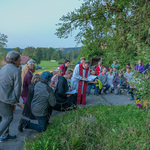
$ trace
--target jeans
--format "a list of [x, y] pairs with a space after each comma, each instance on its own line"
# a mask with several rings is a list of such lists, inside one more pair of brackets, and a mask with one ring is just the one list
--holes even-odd
[[88, 84], [87, 87], [87, 94], [90, 94], [90, 92], [93, 86], [95, 86], [94, 94], [98, 94], [99, 87], [96, 87], [95, 84]]
[[114, 89], [114, 94], [117, 94], [115, 95], [120, 94], [121, 94], [121, 90], [124, 88], [121, 86], [118, 87]]
[[9, 132], [9, 126], [13, 119], [13, 114], [12, 105], [10, 104], [5, 103], [1, 101], [0, 102], [0, 113], [2, 117], [2, 122], [0, 124], [0, 137], [1, 135], [4, 136], [8, 136]]
[[[107, 84], [105, 87], [106, 88], [102, 91], [106, 92], [110, 87], [111, 86]], [[104, 87], [103, 86], [103, 88], [104, 88]]]
[[27, 129], [33, 129], [39, 132], [42, 132], [46, 130], [48, 124], [49, 118], [46, 116], [35, 116], [38, 121], [38, 124], [36, 124], [26, 120], [25, 124], [24, 122], [24, 127]]

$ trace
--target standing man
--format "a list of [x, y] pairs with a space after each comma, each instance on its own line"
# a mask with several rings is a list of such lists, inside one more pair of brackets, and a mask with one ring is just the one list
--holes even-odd
[[81, 60], [77, 62], [76, 65], [83, 63], [84, 63], [85, 60], [86, 62], [86, 58], [85, 57], [81, 57], [80, 59]]
[[65, 73], [67, 69], [70, 62], [71, 61], [67, 59], [63, 62], [65, 63], [63, 64], [58, 68], [61, 69], [62, 69], [62, 76], [66, 74]]
[[86, 61], [82, 64], [82, 63], [78, 65], [77, 64], [74, 70], [73, 75], [73, 76], [71, 80], [71, 88], [72, 90], [76, 90], [78, 94], [77, 97], [77, 104], [80, 104], [85, 105], [86, 103], [86, 95], [87, 85], [87, 81], [85, 81], [90, 74], [89, 63], [90, 62]]

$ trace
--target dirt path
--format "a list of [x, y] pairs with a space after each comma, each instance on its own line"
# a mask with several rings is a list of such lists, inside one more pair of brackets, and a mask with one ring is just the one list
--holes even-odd
[[[23, 145], [26, 140], [27, 139], [32, 137], [36, 135], [37, 133], [36, 131], [30, 130], [24, 130], [24, 132], [22, 133], [19, 132], [17, 128], [18, 126], [19, 121], [22, 115], [22, 111], [21, 109], [17, 107], [16, 111], [14, 113], [14, 119], [10, 126], [10, 132], [11, 134], [15, 134], [17, 135], [17, 139], [16, 140], [12, 140], [2, 143], [0, 143], [0, 150], [23, 150]], [[87, 97], [87, 104], [85, 106], [79, 105], [82, 107], [92, 106], [104, 104], [105, 105], [111, 105], [109, 104], [118, 105], [125, 105], [135, 103], [135, 101], [130, 101], [128, 96], [124, 95], [116, 95], [112, 94], [108, 93], [110, 94], [103, 94], [99, 96], [94, 96], [96, 95], [91, 94], [88, 96]], [[52, 117], [55, 117], [53, 116], [57, 115], [64, 114], [62, 113], [57, 111], [53, 111]], [[38, 121], [34, 121], [35, 123]], [[90, 92], [93, 93], [93, 92], [94, 91]]]

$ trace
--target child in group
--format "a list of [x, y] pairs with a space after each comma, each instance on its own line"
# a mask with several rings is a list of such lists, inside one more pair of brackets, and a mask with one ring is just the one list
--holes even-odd
[[[98, 95], [99, 86], [96, 86], [97, 83], [98, 85], [98, 80], [97, 82], [98, 77], [96, 77], [94, 81], [89, 81], [87, 87], [87, 95], [89, 96], [91, 90], [93, 86], [95, 87], [94, 94], [94, 95]], [[90, 74], [91, 75], [96, 76], [96, 71], [97, 70], [93, 69]]]
[[114, 77], [113, 68], [111, 66], [109, 69], [109, 72], [107, 72], [108, 82], [109, 87], [110, 85], [110, 92], [112, 92], [114, 87], [113, 82]]
[[[105, 92], [109, 89], [110, 85], [108, 84], [108, 80], [107, 73], [106, 75], [107, 69], [105, 68], [103, 68], [101, 73], [99, 74], [98, 78], [101, 82], [104, 90], [102, 91], [106, 94], [108, 94]], [[101, 89], [99, 93], [100, 95], [101, 93]], [[104, 89], [104, 88], [105, 88], [106, 89]]]
[[58, 83], [58, 77], [61, 76], [62, 72], [62, 69], [57, 69], [55, 72], [55, 74], [51, 79], [50, 87], [55, 91], [57, 83]]
[[126, 87], [126, 79], [123, 75], [123, 72], [120, 71], [118, 76], [115, 77], [113, 81], [114, 88], [114, 92], [117, 96], [117, 94], [121, 94], [121, 90], [125, 89]]

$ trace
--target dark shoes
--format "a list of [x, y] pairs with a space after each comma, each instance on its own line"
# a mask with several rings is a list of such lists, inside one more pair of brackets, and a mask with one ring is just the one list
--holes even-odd
[[16, 139], [16, 135], [9, 135], [5, 137], [3, 136], [0, 137], [0, 143], [3, 142], [4, 142], [10, 139]]
[[26, 121], [26, 120], [21, 118], [19, 122], [19, 124], [18, 128], [19, 132], [23, 132], [23, 128]]
[[107, 94], [105, 90], [104, 92], [106, 94]]
[[0, 123], [2, 121], [2, 117], [0, 115]]

